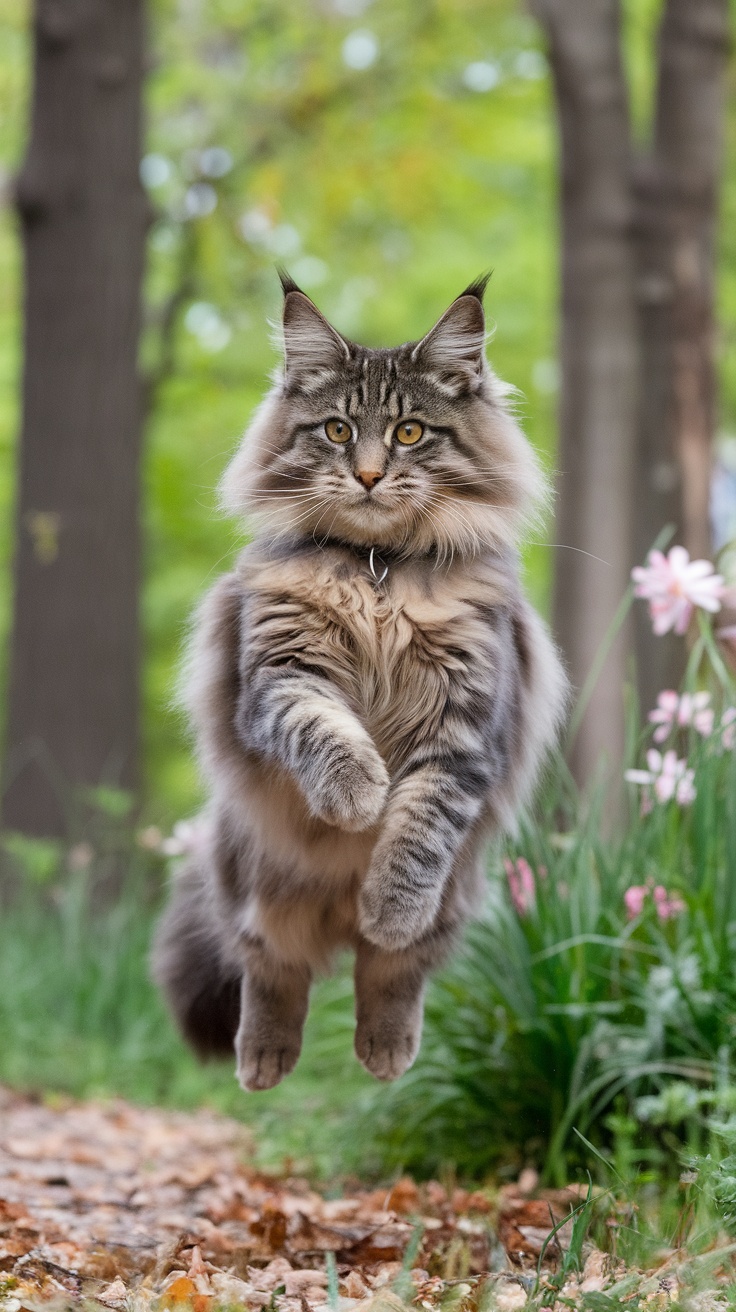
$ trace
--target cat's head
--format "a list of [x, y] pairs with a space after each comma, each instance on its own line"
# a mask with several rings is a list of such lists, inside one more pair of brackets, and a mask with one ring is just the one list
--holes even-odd
[[533, 452], [505, 404], [506, 389], [496, 380], [485, 359], [485, 325], [482, 301], [486, 278], [474, 283], [454, 301], [422, 340], [389, 349], [367, 349], [344, 338], [291, 279], [283, 275], [283, 367], [224, 476], [221, 495], [228, 511], [253, 515], [269, 530], [415, 553], [436, 550], [439, 558], [512, 544], [545, 495], [545, 483]]

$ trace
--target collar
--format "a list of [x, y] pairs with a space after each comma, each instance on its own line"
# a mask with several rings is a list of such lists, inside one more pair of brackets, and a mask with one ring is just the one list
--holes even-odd
[[387, 579], [392, 568], [399, 563], [412, 560], [437, 561], [436, 547], [421, 553], [411, 553], [382, 546], [358, 544], [334, 535], [328, 535], [321, 537], [307, 537], [291, 538], [272, 545], [271, 550], [278, 556], [301, 552], [325, 551], [335, 549], [348, 553], [363, 564], [367, 573], [376, 586], [383, 584]]
[[429, 561], [436, 560], [436, 549], [432, 548], [428, 551], [420, 553], [411, 553], [382, 546], [357, 544], [335, 536], [305, 539], [303, 544], [307, 547], [316, 547], [321, 550], [336, 548], [348, 552], [365, 564], [367, 570], [373, 582], [378, 586], [384, 583], [388, 577], [390, 569], [396, 564], [414, 559]]

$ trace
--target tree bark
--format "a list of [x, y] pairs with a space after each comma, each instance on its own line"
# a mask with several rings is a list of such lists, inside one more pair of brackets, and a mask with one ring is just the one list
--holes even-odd
[[[652, 149], [637, 162], [634, 183], [636, 202], [634, 241], [636, 258], [642, 381], [638, 431], [636, 497], [636, 556], [642, 561], [661, 529], [669, 523], [694, 558], [711, 555], [709, 503], [716, 393], [714, 359], [714, 240], [722, 150], [723, 85], [728, 46], [728, 0], [666, 0], [658, 40], [658, 81]], [[637, 668], [642, 711], [652, 708], [659, 690], [677, 686], [684, 671], [685, 647], [679, 638], [654, 638], [644, 607], [637, 612]]]
[[137, 350], [147, 204], [139, 181], [144, 0], [36, 0], [34, 20], [34, 83], [30, 145], [16, 186], [25, 257], [25, 355], [17, 521], [17, 544], [3, 817], [5, 825], [38, 835], [64, 832], [76, 789], [105, 782], [133, 789], [137, 782], [139, 529], [138, 522], [140, 403]]
[[[559, 115], [561, 162], [560, 213], [562, 248], [561, 287], [561, 383], [558, 506], [553, 621], [576, 691], [581, 692], [627, 588], [632, 563], [632, 489], [638, 371], [633, 263], [630, 239], [630, 140], [627, 99], [620, 47], [620, 6], [618, 0], [534, 0], [533, 7], [546, 35]], [[611, 760], [620, 760], [623, 752], [626, 642], [622, 633], [614, 643], [594, 690], [571, 751], [572, 773], [584, 784], [599, 767], [602, 749]]]

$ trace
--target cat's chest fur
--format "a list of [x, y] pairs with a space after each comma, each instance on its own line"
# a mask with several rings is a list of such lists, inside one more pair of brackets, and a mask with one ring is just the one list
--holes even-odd
[[504, 589], [498, 563], [486, 561], [460, 562], [439, 566], [434, 560], [391, 561], [385, 581], [378, 583], [371, 573], [366, 556], [339, 546], [274, 559], [254, 548], [242, 555], [239, 572], [247, 593], [249, 660], [281, 665], [294, 661], [328, 677], [341, 691], [370, 732], [390, 769], [399, 764], [406, 751], [435, 732], [446, 706], [451, 679], [463, 679], [472, 652], [488, 640], [487, 617], [489, 608], [502, 599]]

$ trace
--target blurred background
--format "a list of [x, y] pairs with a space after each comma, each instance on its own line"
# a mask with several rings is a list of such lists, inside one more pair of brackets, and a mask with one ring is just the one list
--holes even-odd
[[[736, 1097], [729, 1070], [736, 1039], [732, 952], [736, 936], [736, 793], [733, 754], [685, 724], [676, 752], [696, 774], [695, 801], [616, 811], [606, 801], [646, 743], [646, 717], [660, 692], [685, 681], [707, 693], [719, 718], [733, 705], [728, 638], [654, 636], [645, 607], [626, 612], [630, 572], [656, 542], [715, 560], [728, 582], [736, 506], [736, 109], [727, 0], [324, 0], [0, 0], [0, 700], [4, 746], [0, 964], [0, 1079], [29, 1089], [124, 1095], [189, 1107], [204, 1100], [255, 1122], [263, 1161], [294, 1160], [314, 1171], [513, 1171], [530, 1162], [558, 1181], [590, 1157], [575, 1128], [624, 1167], [676, 1177], [684, 1144], [704, 1153]], [[192, 605], [248, 534], [217, 512], [215, 485], [278, 361], [268, 326], [281, 314], [276, 265], [283, 265], [343, 333], [372, 346], [419, 337], [473, 277], [493, 269], [486, 300], [493, 369], [516, 388], [518, 416], [557, 485], [556, 514], [523, 552], [528, 592], [557, 630], [582, 704], [537, 816], [490, 866], [488, 912], [456, 966], [434, 986], [422, 1059], [398, 1090], [376, 1090], [351, 1057], [351, 983], [345, 971], [318, 987], [300, 1072], [282, 1088], [247, 1104], [228, 1068], [198, 1069], [178, 1041], [147, 978], [147, 944], [169, 865], [194, 844], [201, 793], [185, 728], [172, 705], [179, 654]]]
[[[149, 6], [145, 138], [140, 172], [150, 206], [140, 362], [147, 384], [142, 482], [142, 778], [147, 811], [155, 821], [171, 821], [197, 806], [198, 793], [191, 753], [169, 704], [182, 632], [193, 601], [218, 569], [226, 569], [239, 540], [215, 510], [213, 488], [277, 362], [267, 322], [280, 317], [280, 292], [273, 265], [282, 263], [344, 332], [370, 344], [395, 343], [421, 334], [478, 271], [494, 266], [488, 317], [498, 325], [492, 358], [499, 373], [523, 390], [526, 425], [551, 466], [556, 386], [555, 136], [547, 73], [537, 30], [518, 5], [365, 5], [346, 4], [174, 4]], [[8, 205], [3, 215], [3, 637], [7, 637], [11, 616], [14, 496], [19, 412], [22, 270], [11, 186], [27, 143], [31, 68], [29, 5], [4, 6], [2, 147]], [[541, 602], [549, 586], [545, 546], [533, 549], [533, 586]]]

